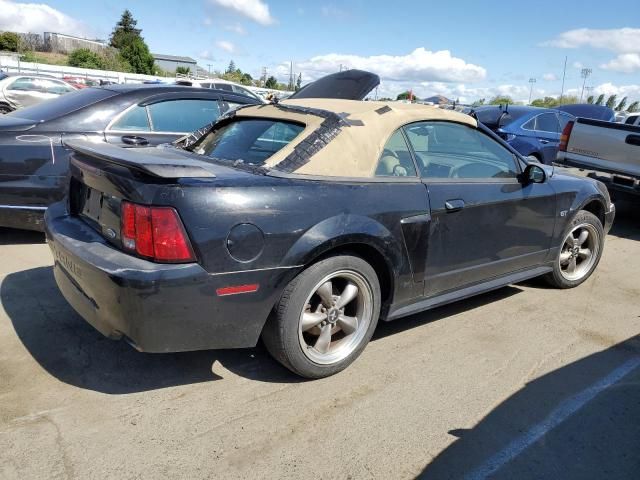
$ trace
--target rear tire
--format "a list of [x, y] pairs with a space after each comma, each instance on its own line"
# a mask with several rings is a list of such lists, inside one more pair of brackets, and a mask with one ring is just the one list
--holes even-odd
[[552, 286], [563, 289], [576, 287], [588, 279], [599, 263], [603, 251], [605, 234], [600, 220], [590, 212], [582, 210], [577, 213], [564, 232], [558, 254], [554, 260], [553, 271], [543, 277]]
[[324, 259], [306, 269], [288, 284], [267, 323], [262, 334], [263, 341], [271, 355], [282, 364], [300, 376], [313, 379], [327, 377], [343, 370], [357, 358], [367, 345], [376, 327], [380, 310], [381, 296], [379, 282], [374, 269], [361, 258], [347, 254]]
[[0, 115], [7, 114], [13, 111], [9, 106], [2, 104], [0, 104]]

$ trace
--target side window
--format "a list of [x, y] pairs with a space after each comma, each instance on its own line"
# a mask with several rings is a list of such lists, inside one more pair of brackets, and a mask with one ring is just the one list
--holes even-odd
[[159, 102], [148, 106], [153, 131], [158, 132], [168, 132], [185, 133], [194, 131], [208, 124], [217, 119], [220, 114], [220, 108], [217, 100], [193, 99], [187, 100], [178, 100]]
[[29, 91], [38, 90], [35, 84], [33, 78], [25, 77], [21, 77], [15, 80], [8, 88], [8, 90], [25, 91]]
[[632, 125], [634, 125], [635, 122], [640, 116], [631, 115], [626, 119], [625, 124]]
[[426, 178], [477, 179], [516, 178], [518, 170], [514, 155], [497, 141], [480, 131], [472, 127], [460, 124], [447, 122], [419, 122], [404, 127], [410, 142], [416, 154], [421, 175]]
[[563, 114], [559, 114], [559, 118], [560, 126], [559, 124], [560, 132], [562, 132], [566, 126], [568, 122], [573, 120], [573, 117]]
[[536, 130], [539, 131], [555, 133], [560, 133], [560, 126], [556, 115], [552, 113], [544, 113], [536, 117]]
[[524, 124], [522, 126], [523, 129], [531, 130], [535, 130], [536, 128], [535, 121], [536, 123], [536, 119], [535, 117], [531, 119]]
[[380, 177], [398, 176], [403, 177], [408, 176], [415, 177], [417, 175], [410, 151], [401, 130], [396, 130], [391, 136], [385, 145], [380, 158], [375, 172], [375, 176]]
[[231, 92], [233, 91], [232, 87], [230, 84], [216, 83], [217, 84], [213, 84], [213, 88], [220, 90], [223, 90]]
[[53, 80], [46, 80], [42, 82], [42, 86], [47, 93], [53, 94], [60, 95], [73, 91], [71, 87], [65, 83]]
[[111, 126], [111, 130], [134, 131], [151, 131], [147, 113], [146, 107], [139, 106], [135, 106], [123, 115]]

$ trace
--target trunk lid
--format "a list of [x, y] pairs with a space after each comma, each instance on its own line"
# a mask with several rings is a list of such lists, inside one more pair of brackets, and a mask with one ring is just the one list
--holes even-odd
[[328, 75], [308, 84], [301, 89], [290, 96], [289, 99], [325, 98], [353, 100], [362, 100], [375, 88], [379, 85], [380, 81], [379, 76], [373, 73], [361, 70], [352, 69]]

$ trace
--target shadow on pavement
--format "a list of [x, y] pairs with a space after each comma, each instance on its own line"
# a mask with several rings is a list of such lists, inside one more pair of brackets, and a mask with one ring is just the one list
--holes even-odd
[[616, 204], [616, 217], [612, 228], [609, 235], [634, 240], [640, 240], [640, 201], [618, 201]]
[[297, 382], [302, 380], [275, 362], [261, 346], [252, 349], [205, 351], [165, 354], [140, 353], [123, 341], [113, 341], [104, 337], [80, 317], [68, 304], [58, 289], [53, 276], [52, 267], [40, 267], [7, 275], [0, 286], [0, 298], [4, 309], [21, 341], [32, 356], [44, 369], [59, 380], [78, 387], [110, 394], [123, 394], [221, 379], [212, 370], [215, 362], [219, 362], [223, 367], [241, 376], [267, 382]]
[[0, 227], [0, 245], [23, 244], [34, 244], [45, 243], [46, 239], [44, 233], [35, 231], [11, 229], [11, 228]]
[[[109, 340], [84, 321], [67, 303], [55, 284], [52, 267], [40, 267], [7, 275], [0, 286], [0, 300], [20, 340], [36, 361], [48, 372], [61, 381], [82, 388], [112, 394], [122, 394], [145, 391], [174, 386], [217, 380], [221, 377], [212, 372], [214, 363], [219, 362], [223, 368], [243, 377], [263, 382], [299, 382], [304, 380], [290, 372], [272, 359], [261, 344], [254, 348], [235, 350], [214, 350], [167, 354], [151, 354], [138, 352], [125, 342]], [[380, 322], [374, 340], [502, 299], [519, 292], [519, 288], [507, 287], [493, 292], [394, 322]]]
[[[501, 403], [471, 429], [453, 429], [448, 434], [459, 438], [428, 464], [419, 479], [474, 479], [481, 478], [526, 480], [531, 479], [640, 479], [640, 336], [635, 336], [623, 342], [558, 369], [529, 382], [519, 391]], [[627, 372], [623, 377], [613, 372]], [[598, 389], [589, 388], [600, 383]], [[590, 392], [596, 396], [584, 395]]]

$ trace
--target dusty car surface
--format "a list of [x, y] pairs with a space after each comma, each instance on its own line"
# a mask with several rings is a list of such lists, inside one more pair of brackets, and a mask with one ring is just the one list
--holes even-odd
[[597, 181], [554, 173], [551, 167], [526, 163], [513, 149], [470, 116], [427, 106], [310, 98], [240, 108], [176, 146], [129, 150], [77, 140], [69, 145], [73, 150], [69, 200], [52, 205], [46, 213], [46, 234], [55, 258], [55, 277], [60, 290], [72, 306], [101, 333], [115, 339], [124, 337], [141, 351], [158, 352], [255, 346], [261, 336], [272, 355], [297, 374], [314, 379], [345, 369], [364, 350], [379, 320], [394, 320], [442, 304], [541, 275], [558, 288], [574, 287], [586, 280], [598, 264], [615, 213], [606, 191]]

